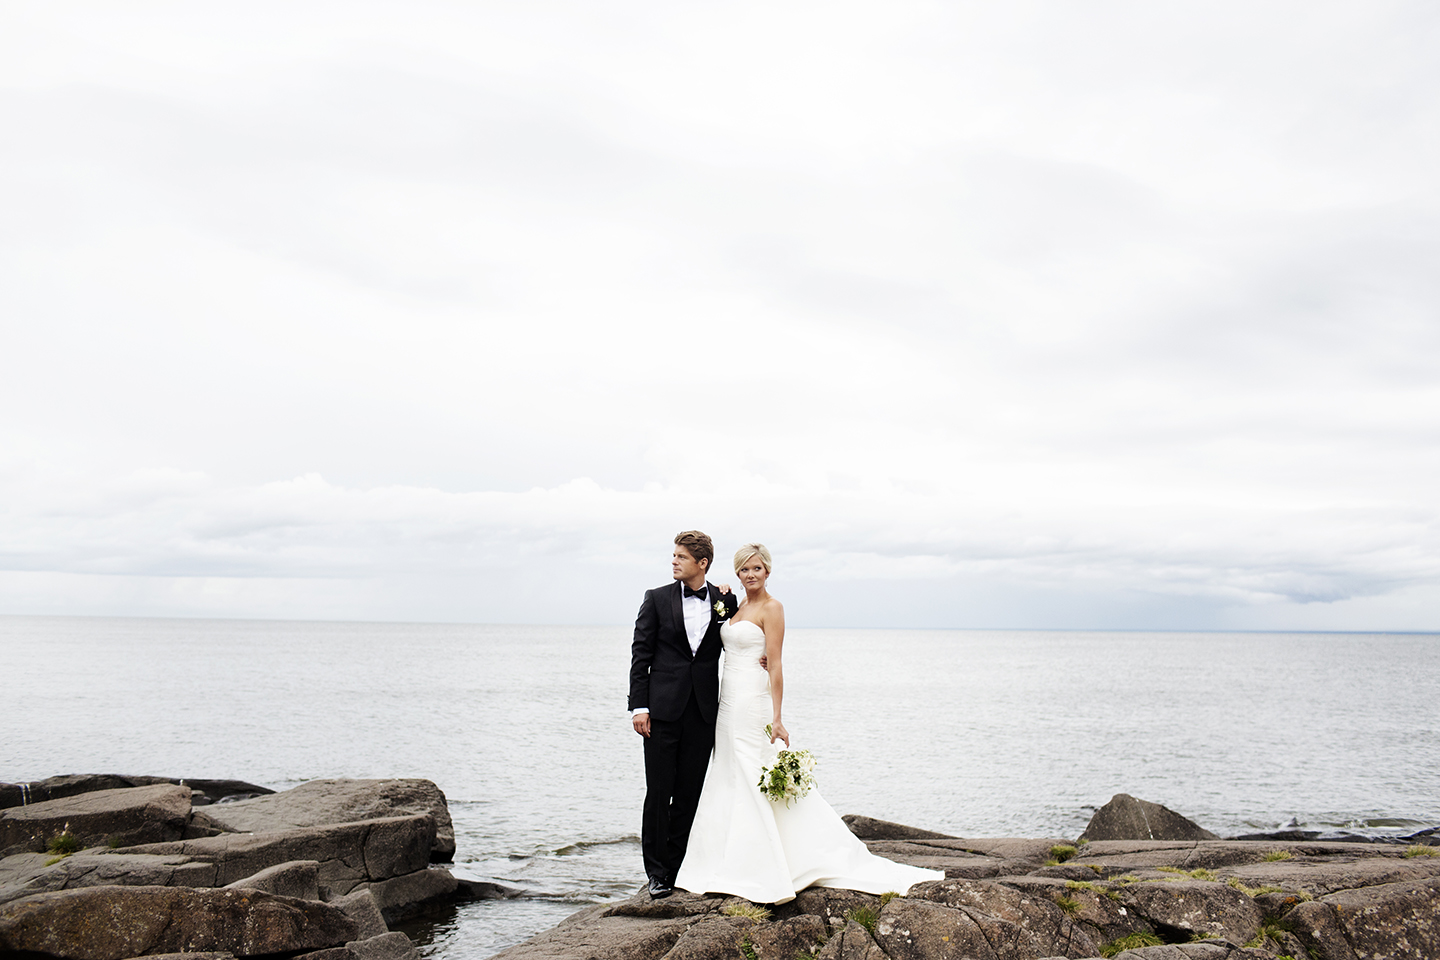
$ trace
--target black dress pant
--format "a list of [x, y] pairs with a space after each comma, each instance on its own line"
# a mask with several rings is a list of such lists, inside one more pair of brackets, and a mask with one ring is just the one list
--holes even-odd
[[647, 876], [673, 882], [683, 860], [715, 737], [715, 725], [702, 717], [693, 689], [685, 710], [677, 721], [651, 720], [651, 735], [643, 741], [647, 790], [644, 805], [642, 827], [642, 851]]

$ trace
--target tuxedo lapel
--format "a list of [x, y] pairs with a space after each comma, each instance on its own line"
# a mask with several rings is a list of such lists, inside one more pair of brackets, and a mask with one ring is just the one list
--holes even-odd
[[715, 602], [723, 597], [716, 587], [707, 581], [707, 600], [709, 608], [709, 623], [704, 637], [701, 644], [702, 649], [705, 645], [718, 641], [717, 627], [723, 622], [715, 609]]
[[678, 635], [679, 642], [687, 656], [693, 659], [694, 653], [690, 647], [682, 603], [683, 585], [681, 581], [675, 581], [671, 593], [671, 608]]

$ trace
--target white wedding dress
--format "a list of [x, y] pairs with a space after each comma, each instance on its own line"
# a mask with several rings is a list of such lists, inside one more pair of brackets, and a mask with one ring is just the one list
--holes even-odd
[[758, 789], [762, 766], [771, 765], [783, 743], [771, 744], [764, 728], [774, 719], [768, 673], [758, 664], [766, 646], [762, 628], [749, 621], [731, 621], [720, 628], [725, 654], [714, 749], [676, 886], [695, 893], [722, 893], [744, 897], [754, 903], [782, 903], [793, 899], [797, 892], [812, 885], [852, 889], [877, 894], [893, 891], [905, 894], [913, 883], [944, 878], [943, 872], [901, 864], [871, 854], [815, 789], [789, 804], [772, 802]]

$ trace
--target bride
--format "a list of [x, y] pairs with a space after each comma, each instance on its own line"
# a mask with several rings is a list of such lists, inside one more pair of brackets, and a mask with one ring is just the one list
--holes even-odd
[[788, 804], [770, 801], [758, 788], [762, 767], [775, 763], [777, 738], [789, 748], [790, 736], [782, 720], [784, 608], [766, 589], [773, 559], [765, 546], [754, 542], [739, 549], [733, 564], [747, 595], [735, 616], [720, 629], [725, 656], [713, 751], [684, 858], [674, 885], [696, 893], [726, 893], [758, 903], [784, 903], [809, 885], [851, 889], [877, 894], [894, 891], [904, 894], [916, 882], [943, 879], [943, 872], [904, 865], [871, 854], [815, 789]]

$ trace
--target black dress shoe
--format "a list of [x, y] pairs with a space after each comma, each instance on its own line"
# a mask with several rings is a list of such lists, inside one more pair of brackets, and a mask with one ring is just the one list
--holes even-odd
[[649, 880], [649, 891], [652, 899], [658, 899], [667, 897], [673, 893], [673, 886], [669, 881], [662, 878], [652, 877]]

